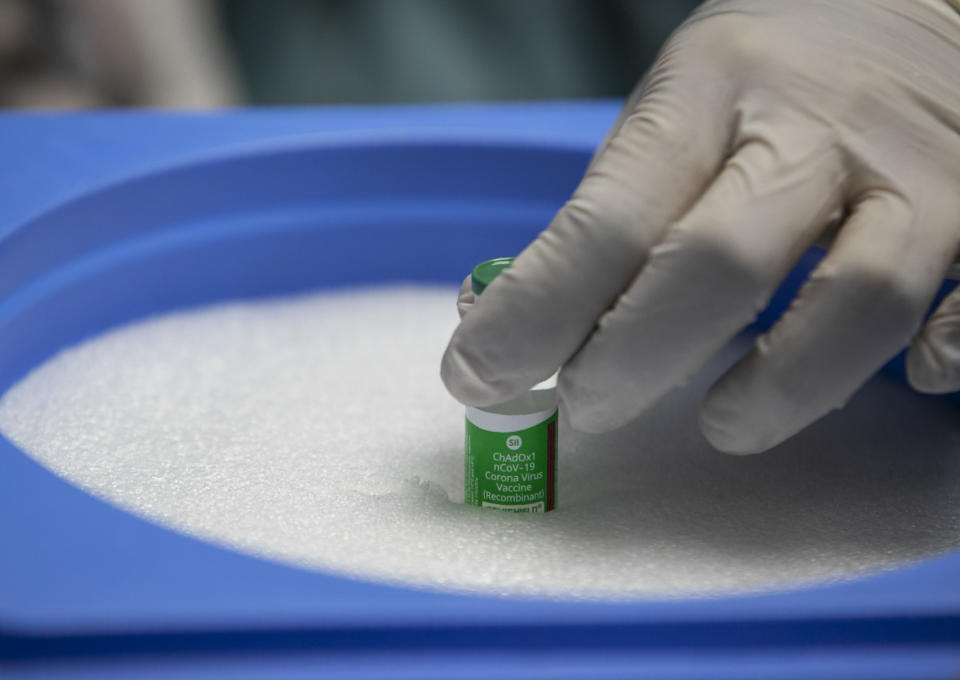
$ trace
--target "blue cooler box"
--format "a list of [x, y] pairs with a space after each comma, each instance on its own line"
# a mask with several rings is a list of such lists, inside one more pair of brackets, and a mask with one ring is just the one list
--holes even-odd
[[[118, 323], [173, 309], [223, 300], [390, 281], [456, 283], [479, 260], [519, 251], [543, 228], [569, 195], [618, 108], [615, 102], [243, 111], [201, 115], [103, 113], [0, 116], [0, 393], [57, 351]], [[561, 602], [459, 595], [387, 586], [293, 568], [219, 548], [134, 517], [69, 485], [0, 437], [0, 676], [11, 678], [325, 677], [492, 678], [960, 678], [960, 552], [838, 585], [794, 589], [763, 595], [620, 603]], [[773, 318], [817, 255], [810, 253], [763, 318]]]

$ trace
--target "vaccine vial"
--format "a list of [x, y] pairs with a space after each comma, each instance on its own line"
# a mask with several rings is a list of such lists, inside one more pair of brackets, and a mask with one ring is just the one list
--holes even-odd
[[[555, 375], [515, 399], [483, 408], [466, 407], [465, 465], [465, 503], [473, 505], [517, 512], [546, 512], [556, 507], [556, 478], [558, 411]], [[513, 258], [498, 258], [480, 263], [472, 270], [472, 287], [477, 305], [484, 289], [513, 262]]]

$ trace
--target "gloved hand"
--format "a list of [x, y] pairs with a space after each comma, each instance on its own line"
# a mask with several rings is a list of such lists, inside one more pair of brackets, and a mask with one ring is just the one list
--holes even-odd
[[715, 448], [732, 453], [759, 452], [777, 444], [844, 402], [887, 360], [911, 341], [908, 377], [918, 390], [937, 392], [960, 389], [960, 292], [952, 295], [917, 336], [922, 319], [960, 245], [960, 8], [945, 0], [716, 0], [701, 7], [672, 37], [602, 145], [575, 194], [549, 226], [484, 293], [483, 303], [464, 317], [443, 358], [441, 374], [451, 394], [465, 403], [481, 406], [515, 397], [562, 366], [559, 385], [563, 406], [574, 428], [591, 433], [624, 425], [675, 386], [682, 385], [762, 308], [798, 258], [828, 230], [838, 227], [832, 247], [779, 322], [710, 389], [701, 408], [701, 429]]

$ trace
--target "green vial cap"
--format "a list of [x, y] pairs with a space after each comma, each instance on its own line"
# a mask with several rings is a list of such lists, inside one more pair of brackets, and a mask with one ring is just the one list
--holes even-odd
[[485, 261], [478, 264], [472, 269], [471, 284], [474, 295], [480, 295], [485, 289], [498, 275], [512, 264], [515, 258], [513, 257], [502, 257]]

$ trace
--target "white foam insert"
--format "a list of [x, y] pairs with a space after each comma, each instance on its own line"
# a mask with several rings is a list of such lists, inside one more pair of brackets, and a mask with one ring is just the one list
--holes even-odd
[[739, 338], [695, 381], [622, 430], [601, 436], [579, 435], [561, 424], [558, 509], [546, 515], [512, 514], [463, 506], [463, 408], [446, 395], [438, 376], [439, 357], [456, 322], [453, 288], [398, 287], [329, 293], [269, 301], [226, 304], [164, 316], [116, 329], [58, 354], [6, 393], [0, 402], [0, 429], [40, 463], [101, 498], [167, 526], [242, 551], [306, 567], [373, 579], [487, 593], [609, 598], [671, 597], [766, 589], [844, 578], [921, 559], [960, 544], [960, 421], [954, 404], [916, 394], [890, 378], [878, 376], [846, 408], [766, 455], [736, 458], [712, 451], [696, 427], [696, 406], [710, 380], [748, 346], [749, 338]]

